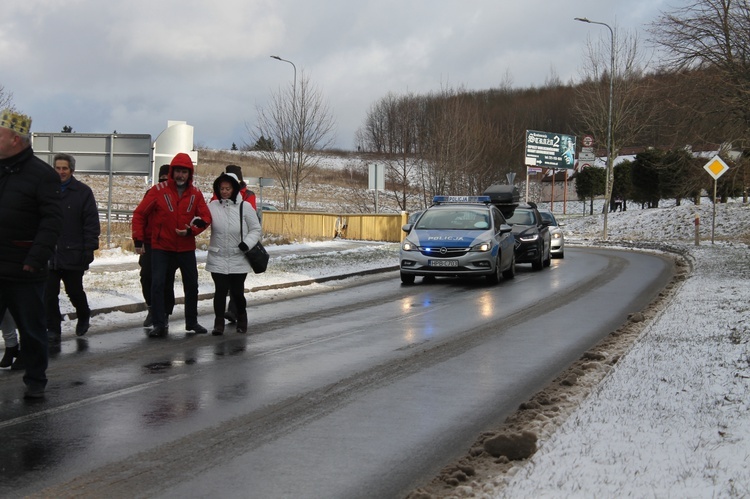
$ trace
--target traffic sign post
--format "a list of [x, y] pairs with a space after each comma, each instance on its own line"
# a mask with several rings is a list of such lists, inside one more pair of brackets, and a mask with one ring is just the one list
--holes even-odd
[[713, 204], [711, 239], [711, 243], [714, 244], [716, 210], [717, 184], [718, 180], [729, 168], [723, 160], [717, 155], [708, 162], [703, 168], [713, 177], [714, 181]]

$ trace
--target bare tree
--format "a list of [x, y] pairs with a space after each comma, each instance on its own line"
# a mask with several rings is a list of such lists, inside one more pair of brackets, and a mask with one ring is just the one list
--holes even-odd
[[[657, 118], [659, 107], [654, 101], [648, 79], [643, 77], [648, 65], [648, 60], [641, 48], [636, 34], [619, 36], [621, 31], [613, 29], [614, 45], [611, 38], [599, 38], [595, 41], [589, 40], [587, 44], [587, 53], [582, 70], [584, 80], [577, 88], [575, 111], [580, 121], [581, 130], [577, 131], [577, 135], [592, 134], [599, 139], [599, 144], [603, 143], [606, 136], [610, 118], [609, 106], [610, 98], [610, 78], [613, 78], [612, 86], [611, 145], [609, 153], [608, 164], [612, 164], [623, 145], [632, 144]], [[606, 200], [611, 200], [613, 183], [610, 178], [605, 194]], [[611, 68], [612, 54], [614, 48], [614, 73]], [[603, 210], [610, 209], [605, 203]]]
[[657, 21], [653, 23], [650, 31], [653, 39], [666, 53], [663, 64], [666, 69], [682, 74], [692, 88], [698, 88], [710, 106], [701, 106], [699, 100], [688, 105], [698, 104], [698, 113], [705, 114], [715, 112], [717, 101], [725, 114], [727, 140], [748, 140], [750, 133], [750, 3], [746, 0], [696, 0], [692, 3], [669, 13], [663, 13]]
[[485, 162], [484, 149], [491, 136], [475, 101], [465, 97], [466, 92], [462, 90], [443, 89], [439, 94], [432, 96], [427, 114], [427, 127], [424, 134], [421, 166], [425, 200], [426, 204], [435, 194], [475, 195], [491, 174], [491, 166]]
[[12, 93], [6, 91], [4, 86], [0, 84], [0, 109], [13, 108], [13, 97]]
[[258, 107], [258, 122], [256, 126], [257, 135], [280, 145], [280, 151], [260, 151], [284, 191], [286, 209], [297, 209], [297, 200], [300, 184], [317, 168], [322, 157], [314, 153], [332, 145], [335, 123], [332, 114], [319, 89], [313, 85], [303, 72], [298, 85], [273, 93], [268, 108]]
[[414, 189], [412, 185], [416, 177], [416, 165], [418, 160], [420, 124], [423, 120], [424, 106], [424, 98], [409, 94], [399, 96], [390, 93], [373, 104], [368, 112], [363, 126], [359, 131], [365, 150], [377, 153], [377, 157], [373, 161], [383, 165], [385, 169], [386, 188], [385, 195], [394, 199], [400, 210], [408, 210], [410, 202], [414, 197]]

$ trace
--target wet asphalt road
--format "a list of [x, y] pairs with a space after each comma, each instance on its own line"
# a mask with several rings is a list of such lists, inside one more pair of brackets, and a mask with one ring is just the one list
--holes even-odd
[[251, 328], [248, 336], [230, 332], [222, 337], [186, 334], [180, 322], [172, 322], [168, 339], [147, 339], [142, 328], [128, 327], [65, 340], [51, 360], [47, 400], [40, 402], [23, 401], [21, 373], [0, 372], [1, 496], [182, 497], [400, 497], [435, 474], [446, 463], [464, 453], [481, 431], [498, 423], [588, 349], [651, 300], [671, 276], [672, 264], [659, 256], [620, 251], [567, 248], [565, 260], [553, 260], [552, 267], [536, 273], [521, 265], [516, 279], [491, 287], [480, 280], [445, 280], [401, 286], [397, 271], [329, 285], [330, 291], [265, 302], [249, 301]]

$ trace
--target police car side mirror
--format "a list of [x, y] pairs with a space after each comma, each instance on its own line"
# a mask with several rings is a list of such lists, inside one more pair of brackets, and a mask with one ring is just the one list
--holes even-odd
[[402, 225], [402, 231], [408, 233], [410, 232], [413, 226], [413, 224], [409, 223]]
[[502, 224], [500, 227], [500, 233], [504, 234], [512, 231], [512, 227], [510, 225], [506, 224]]

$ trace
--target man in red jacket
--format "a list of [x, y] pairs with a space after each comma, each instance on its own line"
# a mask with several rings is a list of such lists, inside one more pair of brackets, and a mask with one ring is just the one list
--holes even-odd
[[211, 222], [211, 216], [202, 192], [193, 185], [194, 166], [188, 154], [178, 153], [170, 163], [169, 179], [149, 190], [134, 212], [132, 223], [132, 234], [137, 254], [144, 254], [145, 230], [146, 224], [150, 224], [152, 253], [151, 258], [152, 269], [151, 306], [153, 327], [149, 333], [150, 337], [158, 337], [167, 335], [164, 289], [168, 268], [180, 268], [185, 298], [185, 312], [186, 330], [205, 335], [207, 330], [197, 322], [198, 281], [195, 236], [201, 233]]

